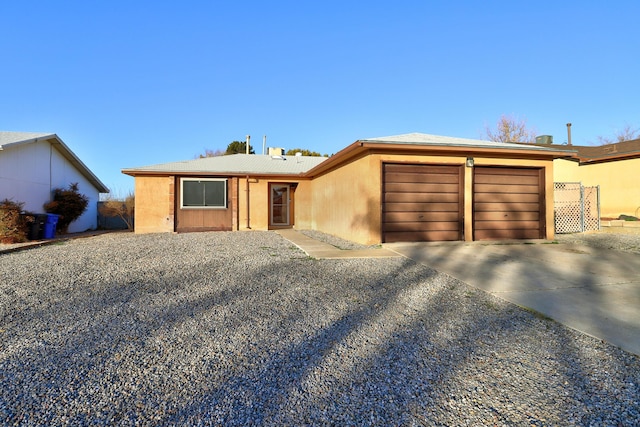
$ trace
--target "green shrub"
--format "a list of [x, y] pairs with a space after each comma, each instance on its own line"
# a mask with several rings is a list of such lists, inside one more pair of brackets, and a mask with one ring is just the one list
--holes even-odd
[[13, 200], [5, 199], [0, 202], [0, 243], [19, 243], [27, 241], [27, 222], [24, 216], [21, 215], [24, 203], [11, 201]]
[[57, 231], [63, 234], [67, 232], [69, 225], [83, 214], [87, 208], [89, 199], [78, 191], [78, 183], [71, 183], [68, 189], [64, 189], [58, 188], [54, 189], [53, 201], [45, 204], [44, 208], [47, 213], [55, 214], [59, 215], [57, 226]]

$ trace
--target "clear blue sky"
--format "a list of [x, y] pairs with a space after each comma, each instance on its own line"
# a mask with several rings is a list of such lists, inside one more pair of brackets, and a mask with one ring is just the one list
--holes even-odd
[[626, 125], [640, 128], [640, 1], [347, 1], [4, 1], [0, 6], [0, 130], [57, 133], [105, 184], [120, 193], [133, 188], [133, 178], [120, 174], [123, 168], [190, 159], [207, 149], [224, 149], [232, 140], [243, 140], [249, 134], [257, 154], [262, 152], [262, 135], [267, 135], [268, 146], [306, 148], [323, 153], [334, 153], [358, 139], [415, 132], [479, 139], [486, 125], [493, 126], [502, 113], [526, 118], [529, 126], [563, 144], [567, 138], [566, 123], [571, 121], [573, 144], [595, 144], [598, 135], [610, 136]]

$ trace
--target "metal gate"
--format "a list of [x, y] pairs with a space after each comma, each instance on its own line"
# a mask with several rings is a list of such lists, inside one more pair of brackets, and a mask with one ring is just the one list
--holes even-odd
[[555, 234], [575, 233], [596, 230], [600, 230], [600, 211], [599, 186], [585, 187], [579, 182], [563, 182], [559, 183], [554, 183], [554, 204]]

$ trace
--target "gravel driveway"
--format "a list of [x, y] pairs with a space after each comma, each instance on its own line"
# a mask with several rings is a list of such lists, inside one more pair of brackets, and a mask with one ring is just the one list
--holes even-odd
[[149, 235], [107, 234], [0, 256], [0, 424], [21, 425], [593, 425], [633, 425], [640, 417], [640, 358], [493, 297], [441, 273], [401, 258], [377, 259], [313, 260], [275, 233], [255, 231]]

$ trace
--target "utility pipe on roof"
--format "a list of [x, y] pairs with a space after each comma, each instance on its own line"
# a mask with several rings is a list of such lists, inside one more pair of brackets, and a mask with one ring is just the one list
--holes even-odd
[[250, 135], [247, 135], [246, 138], [246, 154], [250, 154]]
[[572, 145], [571, 136], [571, 128], [572, 124], [571, 123], [567, 123], [566, 126], [567, 126], [568, 138], [568, 145], [570, 146]]

